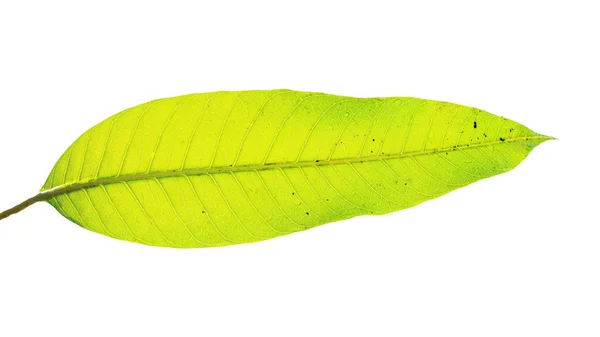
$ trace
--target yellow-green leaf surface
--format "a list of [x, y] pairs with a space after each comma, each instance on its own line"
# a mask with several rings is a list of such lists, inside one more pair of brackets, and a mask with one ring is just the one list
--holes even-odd
[[539, 144], [551, 138], [537, 133], [513, 121], [473, 108], [450, 103], [406, 97], [357, 98], [287, 90], [203, 93], [156, 100], [123, 111], [94, 126], [73, 143], [57, 162], [42, 189], [42, 194], [61, 214], [85, 228], [112, 237], [151, 245], [175, 247], [209, 247], [264, 240], [359, 215], [383, 214], [413, 206], [484, 178], [508, 171], [516, 166]]

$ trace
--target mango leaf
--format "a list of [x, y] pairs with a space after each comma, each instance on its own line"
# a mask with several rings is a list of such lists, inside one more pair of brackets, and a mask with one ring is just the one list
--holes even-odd
[[541, 135], [516, 122], [473, 108], [450, 103], [407, 97], [357, 98], [287, 90], [202, 93], [155, 100], [123, 111], [101, 122], [80, 136], [59, 159], [39, 194], [0, 215], [0, 220], [38, 201], [47, 201], [67, 218], [85, 228], [115, 238], [151, 245], [173, 247], [210, 247], [258, 241], [361, 215], [384, 214], [413, 206], [484, 178], [508, 171], [516, 166], [538, 145], [552, 137]]

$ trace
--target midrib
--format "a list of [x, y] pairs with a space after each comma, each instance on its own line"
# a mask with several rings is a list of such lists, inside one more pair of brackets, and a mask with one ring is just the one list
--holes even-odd
[[291, 163], [276, 163], [260, 165], [250, 165], [230, 167], [219, 167], [196, 169], [187, 169], [174, 171], [154, 172], [125, 175], [114, 177], [95, 179], [84, 182], [74, 182], [58, 186], [48, 190], [42, 191], [36, 196], [37, 201], [47, 200], [55, 196], [93, 187], [132, 181], [149, 179], [212, 174], [255, 171], [304, 167], [325, 166], [332, 165], [358, 163], [370, 161], [378, 161], [408, 157], [412, 157], [467, 149], [507, 143], [532, 140], [533, 139], [542, 139], [549, 140], [554, 138], [547, 136], [533, 136], [508, 139], [468, 145], [455, 146], [424, 151], [364, 157], [346, 158], [327, 160], [295, 162]]

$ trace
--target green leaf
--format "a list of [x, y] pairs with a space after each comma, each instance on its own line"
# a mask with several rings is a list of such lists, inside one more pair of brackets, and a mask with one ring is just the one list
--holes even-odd
[[155, 100], [123, 111], [94, 126], [75, 141], [56, 163], [39, 195], [0, 215], [3, 218], [37, 201], [46, 200], [64, 216], [85, 228], [115, 238], [152, 245], [174, 247], [209, 247], [258, 241], [361, 215], [384, 214], [413, 206], [484, 178], [508, 171], [520, 163], [536, 145], [553, 138], [536, 133], [516, 122], [473, 108], [450, 103], [406, 97], [357, 98], [287, 90], [203, 93]]

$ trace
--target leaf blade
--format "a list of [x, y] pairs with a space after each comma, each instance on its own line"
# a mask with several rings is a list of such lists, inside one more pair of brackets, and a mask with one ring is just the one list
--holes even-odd
[[[61, 214], [88, 229], [121, 239], [153, 245], [177, 247], [206, 247], [258, 241], [327, 223], [367, 214], [383, 214], [413, 206], [479, 180], [513, 169], [538, 145], [551, 138], [536, 133], [517, 123], [477, 109], [444, 102], [402, 97], [380, 98], [357, 98], [284, 90], [194, 94], [153, 101], [128, 109], [105, 120], [83, 134], [59, 159], [43, 188], [43, 193], [57, 193], [49, 201]], [[87, 216], [83, 217], [77, 207], [68, 206], [73, 197]]]

